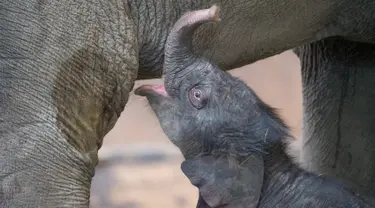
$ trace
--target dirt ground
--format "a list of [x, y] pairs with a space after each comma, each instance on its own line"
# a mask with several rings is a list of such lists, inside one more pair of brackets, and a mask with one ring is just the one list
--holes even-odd
[[[179, 169], [183, 159], [178, 149], [171, 144], [163, 133], [155, 116], [144, 98], [132, 94], [126, 107], [114, 129], [105, 137], [103, 146], [99, 153], [100, 161], [92, 185], [91, 208], [176, 208], [195, 207], [197, 198], [197, 189], [192, 186]], [[273, 107], [278, 108], [282, 116], [290, 126], [296, 138], [299, 138], [301, 132], [302, 110], [301, 84], [299, 60], [290, 50], [283, 53], [231, 71], [233, 75], [239, 77], [255, 90], [262, 99]], [[160, 83], [162, 80], [150, 80], [146, 81], [138, 81], [136, 85], [147, 83]]]

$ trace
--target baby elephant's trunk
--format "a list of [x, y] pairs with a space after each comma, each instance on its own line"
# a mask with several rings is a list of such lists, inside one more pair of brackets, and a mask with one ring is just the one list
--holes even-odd
[[[187, 64], [191, 63], [195, 57], [192, 50], [192, 36], [197, 28], [203, 24], [206, 23], [220, 20], [219, 13], [219, 6], [214, 5], [208, 9], [200, 10], [189, 12], [185, 14], [176, 22], [169, 35], [166, 43], [165, 50], [164, 65], [165, 83], [169, 85], [175, 83], [173, 81], [177, 74], [179, 72], [186, 68], [187, 68]], [[169, 88], [173, 88], [171, 85]]]

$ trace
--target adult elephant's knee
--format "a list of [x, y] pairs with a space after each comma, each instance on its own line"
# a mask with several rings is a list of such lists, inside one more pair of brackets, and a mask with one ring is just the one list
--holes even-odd
[[350, 185], [357, 186], [364, 194], [375, 195], [375, 177], [375, 62], [373, 55], [375, 51], [375, 45], [361, 44], [332, 38], [301, 47], [297, 51], [301, 60], [303, 89], [303, 131], [301, 157], [301, 161], [304, 167], [315, 172], [332, 176], [345, 181]]

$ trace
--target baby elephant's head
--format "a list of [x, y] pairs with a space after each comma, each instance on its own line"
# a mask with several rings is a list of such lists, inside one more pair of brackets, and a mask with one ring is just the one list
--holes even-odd
[[210, 153], [229, 154], [237, 156], [245, 156], [254, 151], [262, 151], [266, 141], [278, 140], [285, 128], [279, 125], [280, 121], [271, 108], [264, 104], [248, 86], [240, 80], [223, 71], [214, 64], [192, 52], [192, 35], [199, 26], [205, 23], [219, 20], [218, 7], [214, 6], [209, 9], [195, 11], [187, 13], [180, 18], [174, 26], [169, 36], [165, 47], [164, 80], [164, 86], [144, 85], [136, 89], [135, 93], [142, 96], [146, 96], [152, 108], [156, 114], [164, 132], [175, 145], [179, 147], [185, 157], [190, 157], [200, 153]]

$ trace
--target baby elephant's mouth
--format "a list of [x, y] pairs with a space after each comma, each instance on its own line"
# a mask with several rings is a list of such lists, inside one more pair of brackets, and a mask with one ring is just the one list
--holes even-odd
[[168, 95], [164, 86], [165, 85], [141, 85], [141, 86], [136, 89], [135, 89], [134, 93], [137, 95], [142, 96], [146, 96], [154, 94], [163, 95], [161, 96], [167, 97]]

